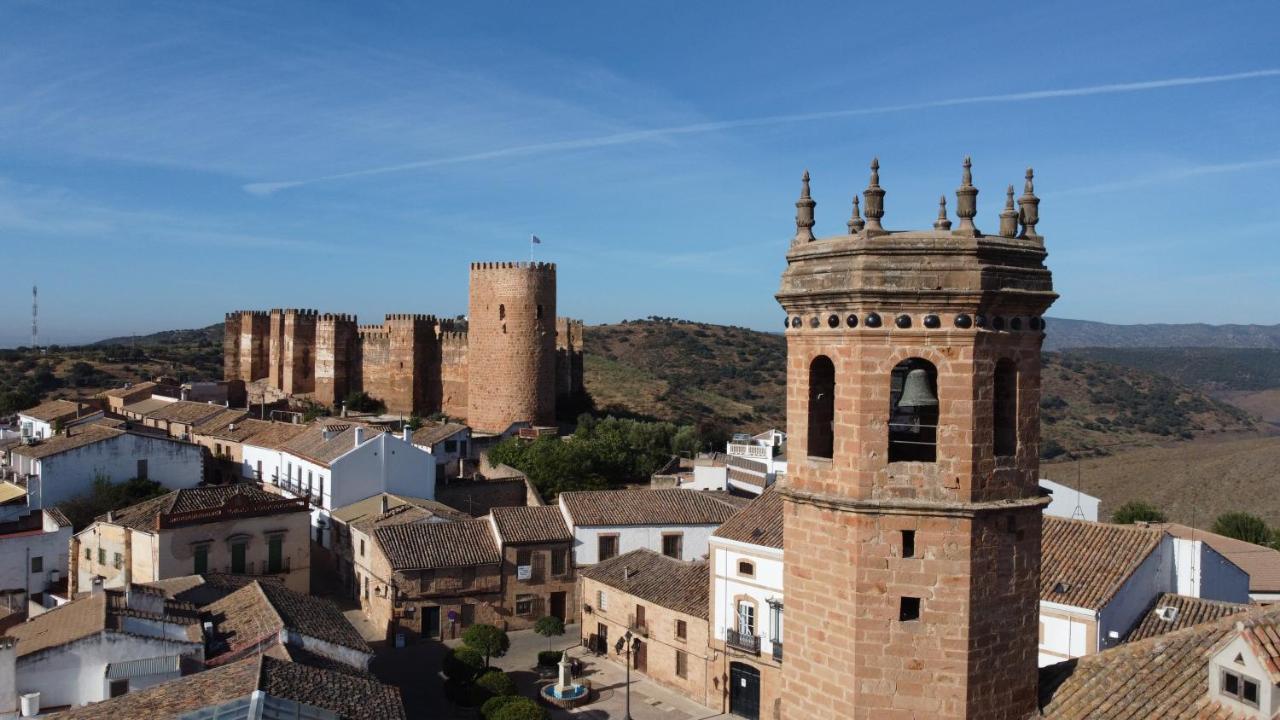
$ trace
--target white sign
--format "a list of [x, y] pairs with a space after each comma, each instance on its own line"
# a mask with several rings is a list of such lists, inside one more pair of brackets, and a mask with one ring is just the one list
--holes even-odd
[[521, 565], [517, 567], [517, 579], [521, 581], [526, 581], [531, 579], [532, 575], [532, 565]]

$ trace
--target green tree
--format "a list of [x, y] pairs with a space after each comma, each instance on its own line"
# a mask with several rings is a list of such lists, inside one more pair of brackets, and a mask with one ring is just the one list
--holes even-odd
[[122, 483], [113, 483], [107, 476], [98, 475], [94, 480], [89, 490], [66, 501], [59, 506], [77, 531], [91, 524], [95, 518], [108, 512], [131, 506], [143, 501], [164, 495], [168, 491], [156, 481], [134, 478]]
[[495, 669], [491, 669], [481, 674], [475, 681], [477, 687], [492, 696], [514, 696], [518, 693], [516, 683], [508, 673]]
[[1243, 512], [1229, 512], [1219, 516], [1213, 524], [1212, 531], [1218, 534], [1255, 544], [1269, 546], [1273, 540], [1273, 534], [1264, 521], [1259, 517]]
[[566, 630], [562, 619], [553, 615], [540, 617], [535, 624], [534, 629], [536, 633], [548, 638], [548, 648], [551, 649], [552, 638], [562, 636]]
[[486, 700], [481, 707], [481, 717], [486, 720], [490, 720], [504, 707], [520, 699], [518, 696], [499, 695]]
[[484, 624], [476, 624], [466, 629], [463, 634], [463, 642], [469, 647], [483, 655], [485, 659], [485, 667], [489, 667], [492, 657], [502, 657], [510, 647], [510, 640], [506, 632], [492, 625]]
[[1150, 504], [1143, 501], [1130, 501], [1117, 508], [1112, 514], [1112, 522], [1119, 524], [1131, 524], [1142, 521], [1149, 522], [1163, 522], [1167, 520], [1165, 513]]
[[521, 697], [501, 706], [488, 720], [545, 720], [548, 716], [545, 710], [534, 701], [528, 698]]
[[442, 671], [447, 678], [458, 683], [469, 683], [485, 668], [486, 661], [483, 655], [475, 649], [467, 646], [452, 648], [444, 657], [442, 663]]

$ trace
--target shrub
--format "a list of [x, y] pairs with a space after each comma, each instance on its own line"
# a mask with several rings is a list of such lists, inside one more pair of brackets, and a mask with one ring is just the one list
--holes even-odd
[[1269, 545], [1272, 540], [1272, 534], [1265, 521], [1258, 517], [1245, 512], [1230, 512], [1219, 516], [1215, 521], [1211, 531], [1215, 533], [1247, 542], [1262, 545]]
[[1112, 522], [1119, 524], [1132, 524], [1139, 521], [1152, 522], [1166, 522], [1166, 516], [1162, 511], [1143, 501], [1130, 501], [1117, 508], [1112, 514]]
[[507, 695], [501, 695], [492, 697], [484, 702], [481, 707], [481, 717], [487, 720], [491, 720], [501, 709], [521, 699], [517, 696]]
[[546, 711], [535, 702], [528, 698], [520, 697], [511, 702], [506, 704], [496, 711], [489, 720], [544, 720], [548, 717]]
[[550, 650], [537, 652], [537, 662], [539, 666], [550, 667], [557, 665], [560, 661], [563, 654], [562, 651]]
[[463, 634], [463, 643], [484, 656], [484, 666], [489, 667], [491, 658], [503, 656], [510, 647], [510, 640], [506, 632], [492, 625], [484, 624], [476, 624], [466, 629]]
[[539, 618], [536, 622], [534, 628], [535, 632], [543, 636], [548, 638], [548, 645], [549, 649], [553, 637], [563, 636], [565, 629], [563, 619], [552, 615]]
[[474, 648], [464, 646], [451, 649], [445, 656], [442, 663], [442, 671], [449, 679], [462, 683], [469, 683], [483, 670], [486, 664], [484, 656]]
[[514, 680], [506, 673], [500, 670], [493, 669], [485, 672], [476, 679], [475, 685], [492, 696], [513, 696], [517, 694], [517, 688]]

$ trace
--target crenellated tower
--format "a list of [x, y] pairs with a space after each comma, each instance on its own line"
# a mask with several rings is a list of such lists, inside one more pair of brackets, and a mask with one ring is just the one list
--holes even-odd
[[847, 235], [814, 237], [814, 206], [806, 173], [797, 210], [796, 227], [777, 299], [787, 313], [789, 472], [783, 484], [786, 567], [786, 657], [783, 666], [782, 710], [787, 719], [900, 717], [1021, 719], [1036, 713], [1038, 606], [1042, 497], [1038, 487], [1040, 360], [1045, 312], [1054, 299], [1030, 169], [1015, 223], [1005, 210], [996, 236], [977, 228], [977, 190], [967, 157], [956, 194], [954, 229], [942, 200], [932, 231], [892, 231], [882, 227], [885, 194], [876, 160], [860, 206], [855, 197]]
[[546, 425], [555, 422], [556, 378], [556, 268], [552, 263], [490, 262], [471, 264], [468, 345], [468, 424], [479, 432], [505, 432], [513, 423], [524, 422]]
[[329, 407], [337, 407], [352, 390], [359, 387], [360, 371], [357, 349], [357, 320], [353, 315], [326, 313], [317, 318], [315, 337], [315, 386], [314, 395], [317, 402]]

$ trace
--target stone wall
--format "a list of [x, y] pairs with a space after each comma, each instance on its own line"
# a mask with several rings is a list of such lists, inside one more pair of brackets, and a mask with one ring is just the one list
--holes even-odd
[[310, 393], [315, 390], [316, 345], [317, 323], [318, 313], [314, 310], [286, 310], [284, 315], [283, 362], [282, 389], [285, 393], [293, 395]]
[[[573, 564], [571, 543], [503, 546], [503, 585], [502, 613], [506, 619], [508, 629], [515, 630], [531, 628], [539, 618], [551, 614], [551, 597], [553, 593], [564, 593], [564, 621], [568, 623], [577, 621], [580, 605], [576, 598], [577, 581]], [[527, 552], [531, 573], [527, 580], [520, 580], [518, 576], [518, 563], [522, 551]], [[552, 556], [555, 552], [561, 554], [564, 559], [564, 573], [557, 575], [552, 574]], [[531, 611], [522, 615], [517, 613], [517, 600], [522, 596], [532, 596]]]
[[441, 399], [440, 408], [443, 413], [451, 418], [466, 418], [468, 411], [468, 337], [467, 332], [449, 331], [442, 332], [439, 338], [441, 359]]
[[315, 370], [315, 386], [314, 395], [318, 403], [330, 407], [336, 407], [351, 391], [354, 386], [358, 386], [360, 357], [357, 347], [356, 321], [354, 316], [341, 314], [324, 314], [319, 316], [316, 329]]
[[583, 392], [583, 348], [582, 344], [583, 328], [583, 321], [559, 316], [556, 320], [556, 393], [558, 400], [562, 401], [573, 397]]

